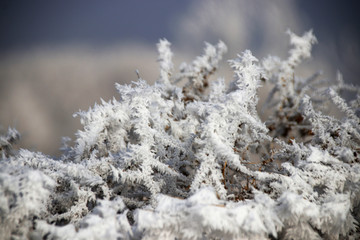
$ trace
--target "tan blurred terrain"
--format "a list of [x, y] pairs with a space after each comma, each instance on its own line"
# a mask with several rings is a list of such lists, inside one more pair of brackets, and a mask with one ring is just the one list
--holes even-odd
[[80, 109], [86, 110], [96, 102], [100, 102], [100, 98], [107, 100], [118, 97], [114, 83], [129, 83], [137, 79], [135, 72], [136, 68], [152, 82], [157, 76], [156, 49], [150, 52], [147, 47], [137, 46], [122, 47], [99, 51], [75, 48], [36, 50], [3, 58], [0, 61], [1, 86], [0, 91], [0, 123], [4, 131], [9, 126], [17, 128], [22, 135], [21, 146], [51, 154], [57, 153], [61, 143], [61, 136], [67, 136], [74, 138], [75, 131], [81, 127], [78, 119], [71, 116]]

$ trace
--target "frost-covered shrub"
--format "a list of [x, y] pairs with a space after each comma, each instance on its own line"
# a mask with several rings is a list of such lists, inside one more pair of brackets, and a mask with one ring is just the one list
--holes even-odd
[[[169, 41], [161, 40], [158, 45], [160, 69], [160, 77], [153, 86], [140, 78], [131, 85], [116, 85], [121, 97], [78, 113], [84, 129], [78, 131], [74, 146], [70, 147], [64, 142], [62, 158], [57, 159], [27, 150], [13, 151], [10, 146], [20, 137], [15, 130], [10, 129], [6, 136], [0, 138], [1, 163], [0, 174], [0, 234], [6, 239], [215, 239], [359, 239], [360, 203], [360, 120], [359, 115], [360, 91], [358, 87], [346, 85], [339, 74], [334, 85], [319, 80], [320, 72], [304, 79], [295, 75], [295, 68], [305, 59], [311, 57], [311, 47], [317, 41], [311, 31], [300, 37], [289, 31], [291, 47], [287, 60], [270, 56], [259, 62], [248, 49], [229, 62], [234, 71], [234, 79], [227, 85], [224, 79], [210, 81], [227, 49], [222, 41], [216, 45], [206, 44], [204, 54], [189, 64], [183, 63], [175, 73]], [[261, 84], [272, 87], [264, 107], [272, 111], [265, 121], [259, 117], [257, 91]], [[343, 113], [341, 119], [328, 115], [332, 105]], [[347, 102], [340, 95], [349, 91], [354, 92], [357, 99]]]

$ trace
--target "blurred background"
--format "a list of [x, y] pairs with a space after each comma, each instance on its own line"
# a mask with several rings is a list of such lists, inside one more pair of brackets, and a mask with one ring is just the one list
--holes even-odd
[[[0, 132], [5, 132], [9, 126], [14, 127], [22, 133], [21, 147], [55, 156], [60, 156], [61, 137], [68, 136], [74, 140], [77, 129], [82, 129], [78, 119], [71, 116], [80, 110], [86, 110], [101, 98], [108, 101], [113, 97], [118, 98], [114, 83], [129, 83], [137, 79], [135, 69], [139, 70], [141, 77], [151, 83], [158, 78], [158, 69], [156, 44], [160, 38], [167, 38], [172, 44], [175, 63], [190, 61], [202, 52], [205, 41], [215, 44], [220, 39], [228, 45], [229, 51], [224, 60], [232, 58], [246, 49], [250, 49], [257, 58], [261, 59], [269, 54], [285, 58], [289, 47], [288, 38], [285, 32], [288, 28], [299, 35], [312, 28], [319, 42], [314, 48], [312, 59], [303, 65], [303, 70], [298, 73], [306, 77], [318, 70], [324, 70], [323, 78], [334, 81], [337, 69], [342, 73], [346, 82], [360, 85], [360, 21], [359, 8], [356, 1], [341, 2], [334, 0], [276, 0], [272, 1], [258, 0], [206, 0], [196, 0], [116, 1], [75, 0], [69, 1], [24, 0], [10, 1], [0, 0]], [[225, 61], [219, 74], [230, 80], [233, 75]]]

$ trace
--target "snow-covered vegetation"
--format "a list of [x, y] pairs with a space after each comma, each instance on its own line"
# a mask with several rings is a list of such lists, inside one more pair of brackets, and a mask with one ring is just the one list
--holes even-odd
[[[234, 72], [233, 80], [228, 83], [223, 79], [211, 80], [227, 48], [223, 42], [213, 45], [207, 43], [203, 54], [190, 63], [184, 63], [175, 71], [169, 42], [161, 39], [158, 45], [160, 76], [153, 86], [140, 77], [130, 85], [117, 85], [120, 96], [109, 102], [103, 101], [87, 111], [77, 112], [84, 129], [77, 131], [75, 144], [66, 144], [72, 140], [64, 138], [63, 155], [58, 159], [24, 149], [16, 151], [11, 148], [19, 138], [19, 133], [12, 128], [0, 138], [0, 235], [5, 239], [260, 239], [356, 239], [360, 237], [360, 88], [346, 84], [339, 73], [334, 83], [321, 80], [320, 73], [304, 78], [295, 75], [297, 66], [304, 60], [310, 58], [312, 46], [317, 41], [311, 31], [300, 37], [289, 31], [291, 47], [287, 60], [271, 56], [259, 61], [248, 49], [229, 62]], [[257, 92], [261, 86], [271, 88], [264, 108], [272, 113], [264, 119], [260, 118]], [[330, 115], [335, 107], [341, 112], [340, 118]], [[354, 99], [342, 98], [349, 91]]]

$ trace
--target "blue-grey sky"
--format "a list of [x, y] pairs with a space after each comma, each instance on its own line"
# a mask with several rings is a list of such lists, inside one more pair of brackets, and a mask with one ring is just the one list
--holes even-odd
[[[79, 43], [99, 47], [114, 44], [125, 41], [139, 41], [155, 44], [161, 36], [172, 40], [176, 31], [174, 21], [186, 11], [192, 1], [188, 0], [123, 1], [111, 0], [106, 1], [84, 0], [61, 1], [57, 0], [48, 1], [44, 0], [34, 0], [30, 1], [24, 0], [1, 0], [0, 5], [0, 53], [19, 50], [46, 45], [49, 46]], [[318, 38], [333, 38], [337, 42], [345, 31], [349, 31], [354, 39], [359, 42], [360, 28], [359, 5], [357, 1], [319, 0], [315, 1], [305, 0], [297, 0], [296, 4], [300, 13], [305, 19], [303, 23], [306, 27], [314, 29]]]
[[13, 50], [23, 49], [45, 45], [59, 45], [79, 43], [97, 46], [102, 46], [110, 44], [115, 44], [121, 41], [138, 41], [156, 43], [160, 37], [164, 37], [171, 38], [174, 31], [171, 28], [171, 23], [179, 15], [186, 10], [189, 4], [189, 0], [175, 1], [177, 0], [145, 1], [117, 1], [113, 0], [105, 1], [84, 0], [62, 1], [56, 0], [48, 1], [44, 0], [24, 1], [17, 0], [13, 1], [1, 1], [0, 10], [0, 51], [5, 52]]

